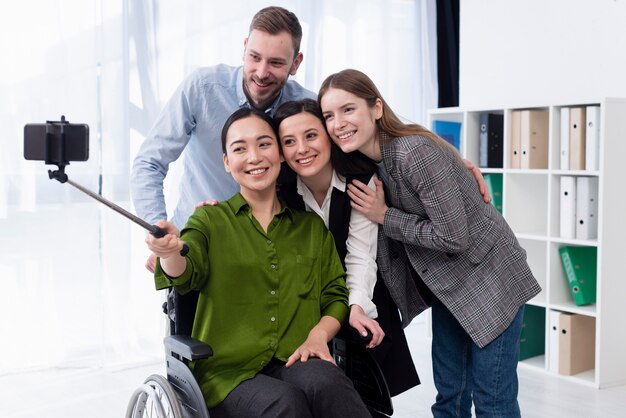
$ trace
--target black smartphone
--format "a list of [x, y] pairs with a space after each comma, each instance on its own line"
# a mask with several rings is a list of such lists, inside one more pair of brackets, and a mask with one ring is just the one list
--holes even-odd
[[50, 164], [67, 163], [71, 161], [87, 161], [89, 157], [89, 126], [86, 124], [77, 124], [53, 122], [43, 123], [28, 124], [24, 126], [24, 158], [27, 160], [38, 160], [45, 161]]

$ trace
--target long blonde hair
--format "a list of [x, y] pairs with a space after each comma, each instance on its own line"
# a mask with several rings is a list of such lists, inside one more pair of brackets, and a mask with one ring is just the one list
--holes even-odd
[[379, 133], [379, 137], [383, 140], [381, 133], [383, 132], [392, 137], [417, 136], [425, 137], [431, 139], [436, 145], [457, 151], [454, 147], [438, 136], [421, 125], [414, 123], [403, 123], [386, 102], [373, 82], [366, 74], [354, 69], [346, 69], [329, 76], [325, 79], [320, 88], [318, 95], [318, 103], [321, 104], [321, 100], [325, 93], [331, 88], [335, 88], [343, 90], [365, 100], [370, 109], [374, 107], [378, 98], [382, 103], [383, 112], [382, 117], [376, 122]]

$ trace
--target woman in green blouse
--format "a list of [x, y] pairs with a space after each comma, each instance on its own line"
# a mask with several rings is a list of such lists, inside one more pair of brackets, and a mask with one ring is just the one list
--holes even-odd
[[[163, 238], [146, 237], [147, 246], [159, 257], [154, 277], [158, 289], [174, 286], [180, 294], [194, 289], [200, 293], [192, 336], [213, 346], [214, 357], [192, 363], [192, 370], [202, 389], [211, 417], [294, 416], [362, 417], [370, 415], [351, 382], [334, 363], [327, 344], [339, 330], [348, 313], [348, 297], [344, 272], [331, 235], [318, 215], [288, 209], [276, 196], [276, 183], [282, 159], [271, 120], [263, 113], [246, 108], [236, 111], [227, 121], [221, 134], [225, 168], [240, 185], [240, 192], [230, 199], [215, 206], [202, 206], [196, 210], [181, 233], [170, 222], [162, 221], [157, 224], [169, 233]], [[191, 248], [184, 258], [179, 253], [184, 241]]]

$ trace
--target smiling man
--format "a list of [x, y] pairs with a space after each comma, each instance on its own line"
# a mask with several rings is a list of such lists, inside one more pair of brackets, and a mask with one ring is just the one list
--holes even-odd
[[[302, 34], [301, 26], [295, 14], [281, 7], [268, 7], [259, 11], [252, 19], [248, 36], [244, 41], [243, 66], [235, 67], [221, 64], [196, 70], [184, 80], [167, 103], [142, 145], [134, 161], [131, 180], [131, 191], [134, 204], [138, 215], [148, 222], [155, 223], [159, 220], [168, 219], [163, 192], [163, 183], [168, 171], [169, 164], [179, 158], [185, 149], [182, 178], [179, 185], [180, 198], [172, 216], [172, 222], [181, 229], [193, 211], [196, 204], [210, 197], [224, 201], [238, 191], [238, 186], [231, 176], [224, 171], [220, 138], [221, 129], [230, 114], [242, 107], [252, 107], [273, 115], [275, 109], [285, 101], [315, 97], [314, 93], [305, 89], [288, 76], [295, 75], [303, 59], [300, 49]], [[153, 269], [153, 256], [146, 266]]]
[[302, 53], [298, 52], [299, 44], [299, 37], [297, 45], [291, 34], [285, 31], [272, 34], [259, 29], [253, 29], [244, 43], [243, 71], [245, 80], [243, 86], [245, 94], [253, 107], [263, 110], [271, 106], [274, 101], [280, 94], [281, 89], [286, 85], [289, 75], [295, 75], [303, 57]]

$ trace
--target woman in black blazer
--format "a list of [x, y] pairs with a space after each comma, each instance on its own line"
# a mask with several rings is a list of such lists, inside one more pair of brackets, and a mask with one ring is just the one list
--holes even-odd
[[314, 100], [307, 99], [284, 103], [278, 108], [274, 117], [278, 131], [286, 165], [279, 181], [279, 195], [292, 208], [315, 211], [322, 217], [334, 236], [336, 246], [347, 273], [346, 281], [350, 292], [350, 325], [362, 333], [371, 332], [373, 336], [370, 347], [386, 379], [390, 392], [394, 396], [419, 384], [419, 379], [408, 346], [397, 309], [382, 280], [377, 280], [376, 255], [377, 226], [359, 213], [351, 210], [350, 201], [345, 192], [346, 184], [355, 177], [367, 185], [376, 169], [366, 158], [350, 166], [342, 163], [342, 174], [335, 171], [331, 159], [342, 158], [343, 154], [329, 139], [318, 104]]

